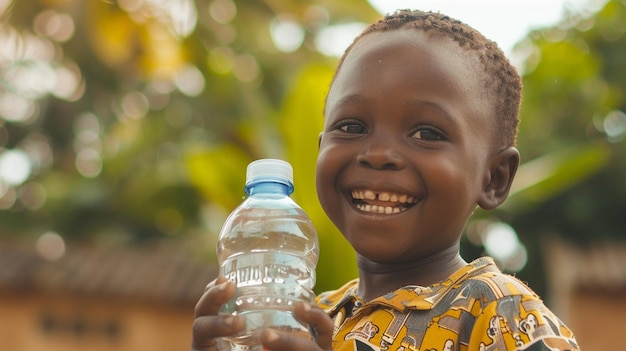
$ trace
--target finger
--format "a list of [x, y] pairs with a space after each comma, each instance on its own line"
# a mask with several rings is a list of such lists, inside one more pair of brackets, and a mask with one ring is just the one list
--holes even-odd
[[265, 349], [268, 349], [274, 351], [317, 351], [321, 349], [319, 347], [311, 337], [307, 338], [299, 337], [294, 334], [281, 332], [271, 329], [265, 329], [261, 335], [261, 341]]
[[223, 276], [218, 276], [217, 278], [210, 282], [209, 282], [205, 288], [205, 292], [215, 285], [218, 285], [226, 281], [226, 278]]
[[309, 337], [300, 337], [296, 334], [279, 332], [272, 329], [267, 329], [262, 333], [261, 338], [264, 347], [273, 351], [309, 351], [332, 350], [332, 343], [333, 323], [330, 317], [321, 309], [305, 303], [298, 303], [295, 307], [294, 312], [297, 319], [301, 322], [310, 326], [316, 332], [316, 341]]
[[243, 328], [244, 324], [243, 320], [239, 317], [231, 316], [218, 315], [221, 306], [226, 302], [234, 295], [236, 288], [235, 284], [227, 280], [223, 277], [218, 277], [217, 279], [209, 283], [206, 288], [204, 293], [196, 305], [194, 312], [196, 317], [193, 323], [192, 332], [192, 351], [217, 351], [215, 338], [225, 336], [234, 335]]
[[222, 277], [220, 277], [208, 284], [204, 293], [196, 305], [194, 311], [196, 317], [211, 315], [217, 315], [221, 306], [229, 300], [234, 294], [236, 290], [235, 284]]
[[233, 335], [243, 329], [244, 323], [241, 318], [233, 316], [205, 316], [194, 319], [192, 330], [192, 351], [212, 351], [217, 349], [217, 345], [216, 338], [224, 336]]
[[298, 320], [310, 326], [314, 330], [318, 346], [325, 350], [332, 350], [332, 339], [334, 327], [332, 319], [320, 308], [303, 302], [295, 304], [294, 314]]
[[193, 323], [192, 330], [192, 340], [191, 351], [212, 351], [217, 350], [217, 342], [214, 336], [209, 335], [212, 330], [213, 332], [212, 323], [208, 317], [201, 317], [195, 319]]

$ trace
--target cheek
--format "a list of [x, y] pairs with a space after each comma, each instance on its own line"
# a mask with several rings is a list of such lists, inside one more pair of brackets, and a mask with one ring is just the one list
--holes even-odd
[[422, 170], [422, 174], [431, 185], [437, 187], [438, 189], [442, 187], [456, 187], [466, 176], [470, 177], [470, 173], [459, 163], [459, 158], [449, 157], [448, 158], [442, 157], [433, 157], [422, 162], [423, 167]]
[[316, 188], [319, 200], [325, 210], [327, 211], [327, 204], [333, 201], [328, 199], [333, 195], [334, 184], [333, 175], [335, 174], [332, 160], [329, 156], [327, 149], [320, 149], [318, 156], [316, 167]]
[[316, 178], [328, 180], [337, 177], [342, 168], [349, 157], [349, 153], [347, 148], [340, 145], [334, 144], [329, 145], [321, 142], [318, 153], [316, 167]]
[[477, 200], [476, 195], [480, 184], [476, 182], [477, 176], [477, 170], [474, 164], [465, 165], [460, 160], [454, 159], [450, 159], [445, 161], [437, 163], [431, 163], [431, 171], [423, 173], [430, 176], [426, 179], [427, 185], [430, 195], [434, 196], [437, 194], [447, 199], [449, 206], [457, 206], [466, 207], [473, 210], [475, 203]]
[[340, 177], [344, 168], [346, 159], [343, 155], [340, 147], [327, 147], [321, 146], [319, 152], [316, 167], [316, 188], [319, 201], [323, 209], [331, 220], [337, 225], [343, 211], [341, 206], [344, 202], [342, 200], [342, 195], [339, 188]]

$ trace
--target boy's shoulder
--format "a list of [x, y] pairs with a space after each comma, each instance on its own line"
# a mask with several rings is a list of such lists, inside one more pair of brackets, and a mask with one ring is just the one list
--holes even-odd
[[[482, 257], [470, 263], [459, 272], [456, 272], [457, 277], [451, 276], [451, 284], [453, 288], [471, 291], [472, 294], [481, 295], [487, 300], [490, 295], [492, 299], [497, 299], [509, 296], [527, 296], [539, 299], [539, 297], [526, 283], [514, 276], [501, 271], [491, 257]], [[459, 273], [463, 274], [465, 271], [464, 277], [458, 277]]]
[[449, 308], [464, 301], [470, 304], [476, 302], [483, 306], [502, 300], [509, 300], [519, 303], [531, 301], [535, 304], [539, 305], [543, 304], [540, 298], [528, 285], [512, 275], [504, 273], [500, 270], [492, 258], [488, 257], [481, 257], [471, 262], [454, 273], [447, 279], [428, 287], [406, 287], [398, 291], [397, 296], [402, 295], [402, 306], [422, 310]]
[[[427, 287], [415, 286], [407, 286], [387, 294], [375, 300], [383, 301], [387, 305], [396, 305], [398, 309], [410, 308], [426, 310], [431, 309], [441, 303], [448, 304], [461, 298], [476, 300], [486, 304], [503, 298], [515, 296], [524, 300], [530, 300], [541, 301], [538, 295], [526, 284], [517, 278], [501, 271], [491, 257], [481, 257], [471, 262], [454, 273], [447, 279]], [[316, 300], [318, 305], [329, 312], [346, 303], [358, 299], [356, 292], [358, 284], [358, 278], [348, 282], [338, 289], [321, 293]]]

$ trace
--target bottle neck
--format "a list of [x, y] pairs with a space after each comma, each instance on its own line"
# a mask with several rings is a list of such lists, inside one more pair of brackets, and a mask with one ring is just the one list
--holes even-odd
[[280, 179], [271, 179], [269, 180], [266, 179], [258, 181], [253, 181], [245, 185], [245, 191], [246, 195], [250, 196], [258, 194], [280, 194], [288, 196], [293, 192], [294, 188], [292, 183], [286, 180]]

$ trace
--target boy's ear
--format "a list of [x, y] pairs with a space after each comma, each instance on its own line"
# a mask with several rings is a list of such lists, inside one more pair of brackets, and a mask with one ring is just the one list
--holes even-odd
[[489, 174], [486, 175], [486, 181], [481, 195], [477, 205], [486, 210], [493, 210], [506, 200], [520, 162], [520, 157], [519, 152], [516, 148], [511, 146], [501, 151], [492, 157], [491, 164], [489, 170]]

